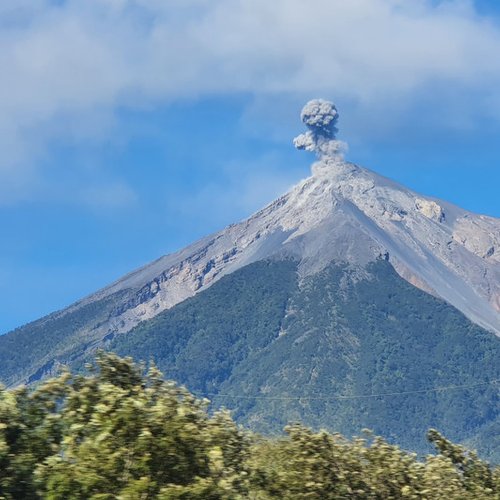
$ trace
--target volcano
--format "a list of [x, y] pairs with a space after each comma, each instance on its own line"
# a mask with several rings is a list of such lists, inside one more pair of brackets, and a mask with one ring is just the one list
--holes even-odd
[[477, 445], [496, 458], [499, 452], [498, 382], [500, 371], [500, 219], [475, 214], [444, 201], [420, 194], [342, 158], [342, 143], [336, 139], [338, 114], [333, 104], [320, 100], [308, 103], [301, 116], [309, 131], [295, 140], [296, 147], [317, 153], [311, 176], [295, 185], [290, 191], [244, 221], [232, 225], [173, 254], [162, 257], [71, 306], [0, 337], [0, 380], [9, 386], [38, 381], [66, 363], [80, 370], [98, 347], [156, 362], [166, 375], [180, 382], [196, 393], [233, 410], [238, 420], [262, 432], [274, 432], [292, 419], [354, 435], [365, 426], [416, 450], [425, 450], [424, 435], [428, 427], [442, 428], [453, 439]]

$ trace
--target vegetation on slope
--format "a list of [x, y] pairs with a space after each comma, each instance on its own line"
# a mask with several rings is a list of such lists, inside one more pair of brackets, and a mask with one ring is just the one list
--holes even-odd
[[216, 283], [207, 290], [148, 321], [142, 323], [129, 334], [119, 336], [109, 346], [110, 350], [145, 361], [154, 360], [167, 376], [184, 384], [192, 391], [205, 394], [217, 391], [223, 382], [230, 377], [236, 366], [253, 354], [258, 354], [278, 336], [289, 298], [297, 286], [296, 263], [292, 261], [260, 261], [235, 272]]
[[144, 376], [143, 368], [114, 355], [101, 355], [88, 376], [74, 375], [66, 372], [31, 391], [24, 388], [12, 391], [0, 390], [0, 498], [26, 500], [44, 498], [57, 500], [152, 499], [230, 500], [245, 499], [409, 499], [484, 500], [497, 498], [500, 493], [500, 469], [494, 469], [475, 455], [445, 439], [436, 431], [430, 431], [428, 436], [439, 451], [422, 461], [377, 437], [351, 440], [323, 431], [316, 433], [298, 425], [287, 427], [285, 437], [263, 438], [237, 427], [226, 412], [207, 413], [207, 402], [196, 399], [184, 389], [164, 380], [160, 372], [154, 367]]
[[[179, 381], [195, 393], [231, 408], [237, 421], [263, 433], [279, 432], [289, 421], [300, 421], [315, 428], [328, 428], [352, 436], [365, 427], [407, 448], [426, 454], [430, 448], [423, 437], [428, 427], [445, 428], [452, 439], [467, 442], [495, 461], [500, 461], [498, 386], [476, 384], [499, 379], [500, 341], [494, 335], [473, 324], [454, 308], [414, 287], [399, 277], [388, 262], [381, 260], [362, 270], [333, 264], [320, 273], [299, 283], [294, 261], [257, 262], [225, 277], [202, 293], [142, 324], [128, 334], [116, 338], [110, 345], [110, 350], [142, 360], [153, 359], [168, 377]], [[455, 390], [421, 392], [429, 389], [456, 385], [472, 387]], [[356, 397], [373, 394], [409, 392], [416, 393], [381, 397]]]
[[95, 339], [92, 335], [92, 329], [109, 319], [120, 298], [120, 293], [101, 300], [87, 304], [73, 310], [55, 313], [0, 336], [0, 382], [9, 385], [14, 385], [23, 382], [31, 383], [57, 371], [57, 364], [70, 362], [81, 357], [89, 347], [100, 340], [98, 335]]

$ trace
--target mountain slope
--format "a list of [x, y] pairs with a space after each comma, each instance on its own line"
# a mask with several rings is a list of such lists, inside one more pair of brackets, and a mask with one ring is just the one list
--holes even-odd
[[[0, 368], [0, 378], [11, 385], [49, 373], [57, 363], [80, 357], [85, 349], [94, 348], [109, 336], [128, 332], [139, 323], [149, 319], [207, 288], [221, 278], [253, 262], [273, 257], [290, 257], [297, 260], [300, 279], [315, 275], [332, 262], [347, 263], [363, 266], [384, 255], [402, 277], [414, 285], [450, 303], [473, 321], [496, 334], [500, 334], [500, 223], [498, 219], [472, 214], [447, 203], [421, 196], [370, 171], [338, 159], [328, 159], [315, 163], [313, 176], [301, 182], [288, 193], [248, 219], [200, 241], [175, 254], [163, 257], [67, 309], [0, 337], [0, 355], [12, 362]], [[46, 345], [43, 357], [32, 345]], [[60, 339], [45, 333], [47, 329], [59, 332]], [[91, 308], [102, 309], [100, 314], [88, 315]]]
[[[179, 381], [196, 393], [234, 410], [236, 419], [259, 431], [276, 432], [293, 419], [353, 435], [366, 426], [410, 449], [426, 452], [425, 435], [430, 427], [446, 429], [447, 434], [460, 441], [467, 441], [498, 460], [500, 450], [499, 403], [498, 386], [483, 383], [500, 379], [500, 339], [474, 325], [452, 306], [421, 291], [402, 280], [387, 261], [379, 260], [363, 268], [333, 263], [319, 273], [301, 281], [297, 271], [298, 261], [259, 261], [225, 277], [209, 289], [133, 329], [129, 334], [116, 337], [107, 347], [113, 351], [139, 359], [155, 361], [168, 377]], [[458, 385], [471, 387], [441, 391], [425, 391], [437, 387], [453, 387]], [[369, 398], [362, 395], [396, 393], [391, 396]]]
[[300, 183], [287, 194], [247, 220], [232, 226], [177, 253], [163, 258], [131, 274], [83, 302], [84, 304], [127, 289], [131, 296], [130, 302], [111, 327], [119, 331], [127, 331], [140, 320], [149, 318], [205, 288], [221, 277], [251, 262], [277, 254], [289, 254], [301, 259], [300, 273], [305, 276], [317, 272], [333, 260], [347, 262], [366, 263], [387, 252], [396, 270], [408, 281], [444, 299], [482, 326], [500, 334], [500, 220], [472, 214], [450, 204], [421, 196], [367, 170], [338, 159], [316, 163], [313, 176]]

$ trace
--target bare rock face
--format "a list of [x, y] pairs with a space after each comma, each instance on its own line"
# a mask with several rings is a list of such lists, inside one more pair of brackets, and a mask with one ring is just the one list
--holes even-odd
[[432, 220], [439, 222], [443, 222], [445, 219], [445, 214], [443, 208], [438, 204], [434, 201], [431, 201], [418, 198], [415, 204], [417, 210], [425, 216]]
[[473, 217], [466, 215], [457, 221], [453, 235], [454, 240], [465, 247], [470, 252], [484, 259], [488, 259], [492, 261], [500, 262], [500, 230], [498, 220], [488, 217], [483, 216]]
[[420, 276], [416, 274], [411, 270], [404, 264], [395, 258], [393, 258], [391, 263], [396, 271], [401, 277], [414, 286], [436, 297], [439, 297], [435, 290], [432, 289], [427, 282], [424, 281]]

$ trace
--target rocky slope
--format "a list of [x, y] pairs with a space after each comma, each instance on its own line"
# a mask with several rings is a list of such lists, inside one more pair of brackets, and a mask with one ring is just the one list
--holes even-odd
[[289, 192], [250, 218], [202, 240], [177, 253], [166, 256], [129, 275], [81, 302], [78, 307], [122, 291], [127, 291], [127, 302], [110, 323], [100, 327], [103, 333], [127, 331], [143, 319], [149, 319], [211, 285], [217, 279], [250, 263], [278, 254], [295, 255], [300, 261], [300, 274], [306, 276], [319, 271], [332, 261], [364, 264], [384, 254], [402, 277], [416, 286], [445, 300], [483, 327], [500, 335], [500, 220], [471, 213], [445, 202], [420, 195], [370, 171], [339, 159], [329, 159], [315, 163], [312, 176], [301, 182]]

